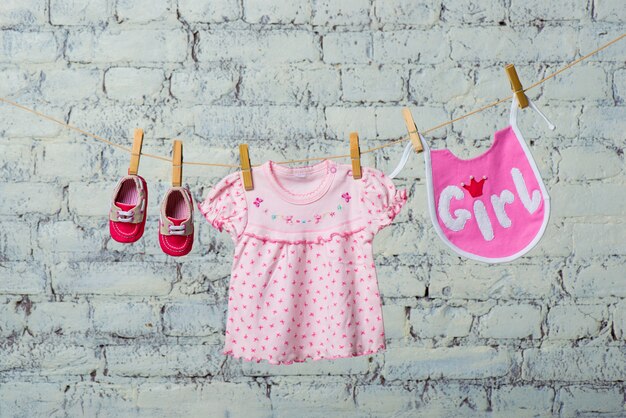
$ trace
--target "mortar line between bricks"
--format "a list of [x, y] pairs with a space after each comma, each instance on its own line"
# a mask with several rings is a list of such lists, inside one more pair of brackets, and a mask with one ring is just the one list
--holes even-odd
[[[124, 151], [131, 154], [131, 148], [115, 143], [96, 134], [91, 133], [73, 125], [64, 122], [53, 117], [10, 100], [6, 98], [0, 97], [0, 101], [60, 125]], [[575, 65], [587, 59], [626, 37], [625, 33], [583, 56], [573, 61], [551, 74], [521, 90], [525, 92], [534, 88], [551, 79]], [[452, 124], [466, 118], [512, 99], [513, 94], [506, 97], [469, 112], [456, 118], [452, 119], [420, 132], [426, 134]], [[334, 159], [349, 158], [350, 154], [335, 155], [275, 162], [278, 164], [286, 164], [316, 161], [327, 159]], [[391, 141], [382, 145], [362, 150], [361, 154], [371, 153], [397, 144], [405, 141], [409, 139], [408, 134], [399, 139]], [[234, 168], [239, 168], [239, 165], [203, 162], [192, 162], [184, 161], [183, 165], [189, 165]], [[170, 158], [142, 152], [140, 154], [145, 157], [171, 162]], [[257, 167], [261, 164], [255, 164], [251, 167]]]

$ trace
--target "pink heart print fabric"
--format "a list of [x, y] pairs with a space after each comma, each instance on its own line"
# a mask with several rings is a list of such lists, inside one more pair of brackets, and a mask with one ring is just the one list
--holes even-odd
[[385, 348], [385, 334], [372, 245], [374, 236], [383, 228], [390, 224], [406, 202], [406, 191], [397, 189], [388, 177], [376, 169], [364, 167], [362, 178], [356, 181], [352, 176], [351, 166], [325, 160], [310, 166], [289, 168], [269, 161], [253, 170], [254, 190], [245, 191], [239, 171], [228, 175], [210, 189], [205, 199], [198, 207], [209, 223], [219, 230], [228, 231], [235, 245], [229, 288], [228, 312], [223, 353], [250, 361], [266, 361], [272, 364], [288, 364], [302, 361], [356, 356], [374, 353]]

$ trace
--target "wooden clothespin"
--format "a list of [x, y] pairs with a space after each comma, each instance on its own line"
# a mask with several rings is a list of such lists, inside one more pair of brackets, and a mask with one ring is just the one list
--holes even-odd
[[354, 179], [359, 179], [362, 177], [361, 168], [361, 163], [360, 159], [361, 155], [360, 150], [358, 132], [350, 132], [350, 152], [352, 167], [352, 173]]
[[174, 140], [174, 145], [172, 163], [172, 187], [181, 187], [182, 183], [183, 154], [183, 145], [182, 141], [178, 140]]
[[253, 190], [252, 168], [250, 162], [248, 146], [247, 144], [240, 144], [239, 147], [240, 159], [241, 169], [244, 185], [245, 190], [248, 191]]
[[528, 106], [528, 100], [525, 94], [517, 73], [515, 68], [513, 64], [509, 64], [505, 66], [505, 70], [510, 81], [511, 87], [518, 102], [520, 108], [522, 109]]
[[415, 123], [411, 112], [409, 108], [405, 107], [402, 112], [409, 135], [409, 137], [413, 145], [413, 147], [416, 153], [419, 153], [423, 151], [423, 146]]
[[137, 175], [141, 152], [143, 139], [144, 134], [142, 129], [136, 128], [134, 131], [134, 135], [133, 146], [132, 146], [130, 163], [128, 171], [128, 175]]

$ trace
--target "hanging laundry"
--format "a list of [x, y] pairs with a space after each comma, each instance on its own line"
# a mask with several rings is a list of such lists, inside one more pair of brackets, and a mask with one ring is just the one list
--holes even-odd
[[254, 169], [254, 189], [245, 191], [242, 172], [232, 173], [212, 187], [205, 199], [198, 207], [209, 223], [219, 230], [226, 230], [235, 242], [234, 259], [231, 273], [224, 354], [255, 361], [267, 360], [271, 364], [286, 364], [312, 359], [349, 357], [374, 353], [385, 348], [381, 303], [372, 251], [372, 242], [376, 233], [391, 223], [407, 200], [405, 189], [398, 190], [383, 173], [375, 169], [361, 167], [361, 179], [354, 179], [352, 165], [326, 160], [306, 167], [288, 168], [269, 161]]
[[[469, 159], [461, 159], [447, 149], [430, 149], [423, 138], [428, 197], [431, 219], [439, 237], [457, 253], [468, 258], [489, 263], [497, 263], [511, 261], [530, 251], [540, 240], [546, 228], [550, 210], [549, 196], [531, 153], [517, 125], [517, 102], [514, 96], [511, 106], [509, 126], [494, 133], [492, 146], [480, 155]], [[540, 114], [553, 130], [554, 127], [529, 99], [530, 106]]]

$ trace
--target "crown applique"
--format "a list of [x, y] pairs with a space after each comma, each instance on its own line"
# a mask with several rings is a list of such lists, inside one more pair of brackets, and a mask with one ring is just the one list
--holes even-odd
[[470, 184], [461, 183], [462, 187], [469, 191], [470, 195], [474, 198], [482, 196], [484, 183], [486, 181], [487, 177], [484, 175], [480, 181], [476, 181], [473, 176], [470, 176]]

